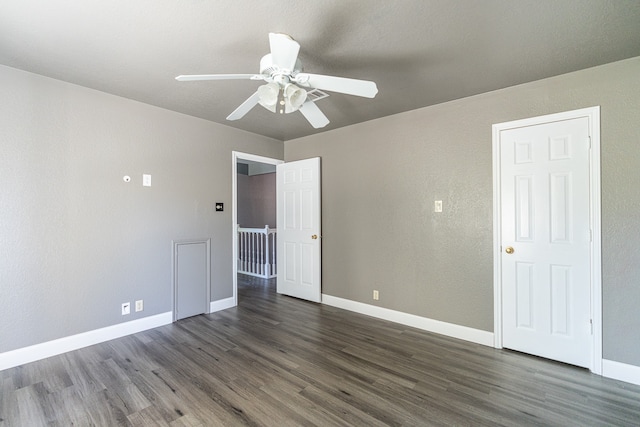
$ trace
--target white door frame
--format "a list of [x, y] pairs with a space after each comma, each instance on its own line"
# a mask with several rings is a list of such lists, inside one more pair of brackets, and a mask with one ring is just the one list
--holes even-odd
[[235, 151], [232, 151], [232, 236], [232, 247], [233, 279], [233, 306], [237, 306], [238, 302], [237, 291], [237, 260], [236, 256], [238, 247], [237, 232], [236, 226], [238, 217], [237, 196], [237, 164], [238, 160], [245, 160], [274, 165], [284, 163], [284, 160], [275, 159], [252, 154]]
[[501, 178], [500, 161], [501, 143], [500, 139], [501, 131], [510, 129], [584, 117], [588, 118], [591, 143], [590, 152], [590, 221], [592, 236], [590, 251], [590, 263], [592, 338], [591, 362], [590, 371], [596, 374], [602, 375], [602, 294], [601, 271], [601, 194], [600, 171], [600, 106], [587, 108], [497, 124], [492, 125], [493, 173], [493, 228], [494, 290], [494, 348], [502, 348], [502, 298], [501, 227], [500, 182]]

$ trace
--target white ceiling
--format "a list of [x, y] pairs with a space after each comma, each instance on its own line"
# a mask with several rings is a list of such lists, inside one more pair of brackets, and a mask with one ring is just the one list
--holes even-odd
[[[0, 63], [282, 140], [288, 140], [397, 113], [640, 55], [640, 0], [313, 0], [3, 0], [0, 4]], [[262, 83], [258, 81], [229, 81], [175, 82], [178, 74], [259, 73], [259, 59], [269, 51], [268, 32], [286, 32], [301, 44], [300, 58], [307, 72], [376, 81], [380, 91], [374, 100], [334, 93], [317, 103], [332, 123], [320, 130], [313, 129], [300, 113], [277, 115], [257, 106], [239, 121], [229, 122], [224, 119]]]

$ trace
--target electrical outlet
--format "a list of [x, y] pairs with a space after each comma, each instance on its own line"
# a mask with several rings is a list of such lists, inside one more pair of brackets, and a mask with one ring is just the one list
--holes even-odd
[[135, 303], [135, 310], [136, 312], [143, 311], [143, 300], [136, 300]]
[[377, 290], [373, 290], [373, 300], [379, 300], [379, 291]]
[[122, 314], [122, 315], [126, 315], [130, 314], [130, 303], [128, 302], [124, 303], [122, 303], [122, 308], [121, 306]]

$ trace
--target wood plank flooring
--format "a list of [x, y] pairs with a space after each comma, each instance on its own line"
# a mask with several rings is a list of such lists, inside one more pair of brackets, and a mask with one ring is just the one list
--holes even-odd
[[275, 294], [274, 282], [240, 276], [238, 307], [211, 314], [192, 317], [176, 323], [0, 372], [0, 427], [17, 426], [367, 426], [640, 426], [640, 387], [596, 376], [585, 370], [513, 352], [497, 350], [433, 334], [373, 318]]

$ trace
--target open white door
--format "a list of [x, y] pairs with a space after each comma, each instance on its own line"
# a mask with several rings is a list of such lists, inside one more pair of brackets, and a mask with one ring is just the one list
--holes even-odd
[[283, 294], [319, 303], [321, 299], [321, 250], [320, 157], [276, 165], [276, 176], [277, 208], [277, 249], [278, 259], [277, 292]]

